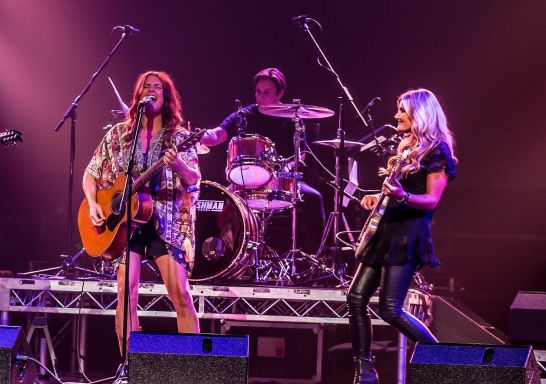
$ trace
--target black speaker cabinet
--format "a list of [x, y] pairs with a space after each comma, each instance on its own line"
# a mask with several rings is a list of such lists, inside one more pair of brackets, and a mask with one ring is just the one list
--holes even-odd
[[248, 358], [248, 336], [205, 334], [156, 334], [136, 332], [132, 332], [130, 337], [128, 359], [129, 383], [134, 384], [197, 384], [210, 383], [243, 384], [247, 383]]
[[36, 363], [29, 361], [25, 362], [21, 361], [16, 361], [16, 355], [21, 355], [32, 356], [26, 338], [25, 334], [21, 327], [17, 326], [0, 326], [0, 383], [23, 384], [33, 384], [37, 374]]
[[511, 341], [525, 342], [531, 344], [546, 343], [546, 292], [519, 291], [510, 307], [509, 316], [508, 333]]
[[540, 384], [540, 374], [531, 346], [487, 345], [443, 344], [426, 344], [418, 343], [411, 358], [409, 373], [411, 384], [465, 384], [469, 383], [492, 384]]

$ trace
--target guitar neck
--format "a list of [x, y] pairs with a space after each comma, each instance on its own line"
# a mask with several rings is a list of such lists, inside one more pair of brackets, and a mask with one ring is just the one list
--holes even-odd
[[[132, 193], [139, 191], [151, 178], [165, 166], [164, 159], [164, 154], [161, 158], [154, 163], [143, 173], [136, 179], [133, 183]], [[184, 139], [181, 143], [176, 146], [176, 150], [179, 152], [184, 151], [195, 145], [200, 139], [205, 132], [205, 130], [200, 130], [191, 134]]]

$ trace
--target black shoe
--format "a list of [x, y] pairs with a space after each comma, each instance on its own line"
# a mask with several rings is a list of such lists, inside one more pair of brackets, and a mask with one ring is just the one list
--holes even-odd
[[355, 365], [355, 372], [353, 384], [378, 384], [379, 382], [377, 372], [374, 367], [374, 362], [373, 358], [358, 358], [354, 357]]

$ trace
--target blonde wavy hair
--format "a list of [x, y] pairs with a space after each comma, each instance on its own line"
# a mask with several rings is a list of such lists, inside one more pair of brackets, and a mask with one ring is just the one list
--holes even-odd
[[[405, 164], [400, 171], [404, 177], [411, 173], [415, 173], [419, 171], [421, 167], [421, 162], [428, 153], [443, 140], [448, 146], [455, 163], [457, 160], [454, 154], [454, 142], [453, 135], [449, 128], [445, 114], [436, 96], [430, 90], [419, 88], [421, 89], [409, 90], [399, 96], [398, 101], [403, 107], [411, 119], [412, 123], [409, 135], [405, 136], [400, 143], [397, 150], [397, 155], [401, 154], [403, 150], [409, 146], [412, 149], [406, 159]], [[396, 157], [389, 158], [387, 169], [380, 170], [380, 174], [388, 174], [393, 167]]]

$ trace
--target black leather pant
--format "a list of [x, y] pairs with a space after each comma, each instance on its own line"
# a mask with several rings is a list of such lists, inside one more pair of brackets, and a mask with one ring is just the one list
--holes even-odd
[[383, 320], [396, 328], [412, 341], [429, 342], [439, 342], [426, 326], [417, 318], [403, 310], [403, 305], [412, 280], [415, 268], [411, 263], [403, 266], [380, 266], [374, 267], [366, 266], [360, 263], [354, 277], [348, 292], [347, 297], [349, 312], [349, 322], [353, 349], [355, 357], [366, 358], [371, 358], [372, 329], [371, 318], [367, 305], [370, 299], [378, 287], [381, 287], [379, 298], [379, 315]]

